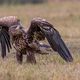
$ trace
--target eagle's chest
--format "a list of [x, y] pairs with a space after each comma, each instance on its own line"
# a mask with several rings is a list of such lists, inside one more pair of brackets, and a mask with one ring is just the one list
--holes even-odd
[[27, 45], [27, 44], [24, 38], [23, 37], [19, 37], [21, 38], [18, 38], [13, 41], [13, 45], [16, 50], [21, 51], [26, 49]]

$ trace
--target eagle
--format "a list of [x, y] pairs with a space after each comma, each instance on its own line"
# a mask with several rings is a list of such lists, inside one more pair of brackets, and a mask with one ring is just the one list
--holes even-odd
[[64, 42], [61, 37], [59, 32], [55, 29], [53, 25], [44, 19], [42, 18], [34, 18], [32, 19], [29, 27], [27, 31], [25, 31], [25, 30], [21, 23], [20, 19], [19, 19], [15, 16], [8, 16], [4, 17], [1, 17], [0, 20], [0, 35], [1, 51], [1, 55], [3, 59], [6, 55], [6, 51], [7, 49], [9, 53], [11, 51], [9, 50], [13, 47], [12, 46], [15, 48], [16, 54], [16, 58], [18, 62], [18, 63], [22, 63], [23, 59], [23, 55], [26, 54], [27, 58], [27, 62], [34, 63], [36, 63], [35, 55], [35, 51], [39, 51], [40, 43], [38, 42], [46, 39], [47, 39], [47, 40], [51, 47], [54, 51], [58, 52], [59, 55], [67, 62], [72, 62], [73, 60], [73, 58], [69, 50]]

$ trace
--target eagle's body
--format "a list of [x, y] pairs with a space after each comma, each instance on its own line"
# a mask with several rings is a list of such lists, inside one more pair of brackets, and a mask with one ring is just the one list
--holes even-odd
[[26, 33], [23, 27], [20, 22], [20, 21], [17, 17], [13, 16], [10, 16], [6, 17], [0, 18], [0, 29], [1, 27], [0, 35], [0, 39], [2, 50], [2, 57], [4, 58], [6, 55], [6, 45], [8, 50], [9, 51], [11, 47], [11, 42], [16, 51], [16, 56], [19, 63], [21, 63], [23, 58], [23, 54], [26, 54], [27, 56], [27, 61], [32, 63], [36, 63], [36, 60], [34, 54], [35, 51], [39, 50], [39, 41], [44, 40], [45, 40], [46, 37], [48, 41], [53, 50], [58, 52], [62, 58], [66, 61], [72, 61], [73, 59], [69, 51], [61, 38], [60, 34], [58, 32], [53, 26], [53, 25], [46, 21], [47, 20], [36, 18], [31, 21], [31, 24], [28, 30], [27, 31]]
[[[27, 51], [32, 51], [33, 53], [34, 49], [29, 46], [24, 34], [22, 31], [23, 30], [15, 30], [14, 32], [17, 32], [15, 33], [11, 33], [11, 29], [10, 32], [10, 34], [12, 38], [12, 39], [13, 44], [12, 42], [13, 47], [16, 49], [16, 55], [17, 59], [19, 62], [20, 64], [22, 61], [23, 54], [27, 54], [25, 55], [29, 56], [29, 54], [31, 59], [31, 56], [34, 56], [34, 53], [31, 54]], [[36, 62], [35, 59], [34, 57], [34, 62]], [[12, 35], [15, 34], [17, 35]], [[28, 56], [28, 58], [29, 58], [29, 57]], [[31, 61], [31, 60], [30, 59], [30, 61]], [[33, 63], [33, 60], [32, 61]], [[13, 31], [12, 31], [12, 32], [13, 32]]]

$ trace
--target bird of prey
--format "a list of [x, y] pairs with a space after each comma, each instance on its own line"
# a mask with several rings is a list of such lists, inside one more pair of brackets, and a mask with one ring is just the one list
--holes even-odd
[[0, 39], [2, 51], [2, 54], [1, 52], [3, 59], [6, 55], [6, 49], [7, 47], [8, 51], [10, 51], [11, 45], [11, 43], [14, 48], [15, 48], [16, 52], [16, 57], [18, 62], [21, 63], [22, 63], [23, 58], [23, 54], [26, 54], [27, 56], [27, 62], [36, 63], [35, 54], [35, 52], [38, 48], [39, 50], [39, 41], [45, 40], [45, 38], [46, 38], [50, 45], [53, 50], [59, 53], [59, 54], [66, 62], [70, 62], [73, 61], [72, 55], [70, 53], [64, 42], [61, 37], [59, 33], [54, 27], [54, 26], [44, 19], [39, 18], [35, 18], [31, 20], [31, 23], [29, 29], [28, 29], [26, 33], [24, 29], [24, 28], [21, 24], [20, 20], [17, 17], [13, 16], [7, 16], [9, 17], [4, 17], [0, 18]]

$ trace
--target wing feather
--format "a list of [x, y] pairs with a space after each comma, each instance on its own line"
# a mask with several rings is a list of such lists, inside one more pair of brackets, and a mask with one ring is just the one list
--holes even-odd
[[57, 51], [59, 54], [65, 61], [70, 62], [73, 60], [73, 59], [69, 51], [61, 37], [58, 31], [55, 29], [49, 26], [49, 29], [43, 29], [45, 28], [41, 29], [44, 34], [46, 37], [53, 50]]
[[11, 49], [12, 47], [10, 41], [10, 37], [8, 32], [4, 29], [3, 32], [5, 33], [3, 33], [5, 36], [8, 44]]
[[4, 26], [0, 26], [1, 27], [2, 27], [0, 31], [0, 39], [2, 51], [1, 50], [2, 53], [1, 54], [3, 59], [6, 55], [6, 49], [7, 49], [9, 53], [11, 48], [10, 37], [8, 32], [8, 28], [6, 27], [5, 29]]
[[15, 25], [19, 25], [20, 24], [20, 20], [15, 16], [7, 16], [0, 18], [0, 39], [2, 51], [2, 54], [1, 52], [3, 59], [5, 55], [6, 57], [6, 49], [7, 49], [9, 53], [10, 51], [10, 49], [12, 48], [11, 45], [10, 41], [11, 43], [10, 39], [10, 35], [9, 31], [10, 27], [14, 26]]
[[[40, 31], [43, 33], [43, 37], [44, 35], [47, 39], [49, 43], [53, 50], [58, 52], [61, 57], [66, 61], [69, 62], [73, 61], [72, 55], [71, 54], [66, 45], [62, 39], [58, 31], [54, 28], [52, 24], [51, 24], [45, 20], [40, 18], [40, 19], [35, 18], [35, 19], [32, 20], [31, 25], [28, 31], [28, 34], [31, 34], [28, 36], [32, 36], [33, 33], [35, 36], [36, 36], [34, 33], [35, 31], [36, 33]], [[34, 31], [33, 32], [33, 30], [34, 30]]]
[[1, 46], [1, 55], [3, 59], [6, 55], [6, 45], [5, 40], [3, 35], [2, 34], [0, 38]]
[[10, 51], [10, 49], [9, 40], [6, 33], [4, 32], [2, 32], [2, 34], [4, 37], [5, 41], [8, 51], [9, 53]]

